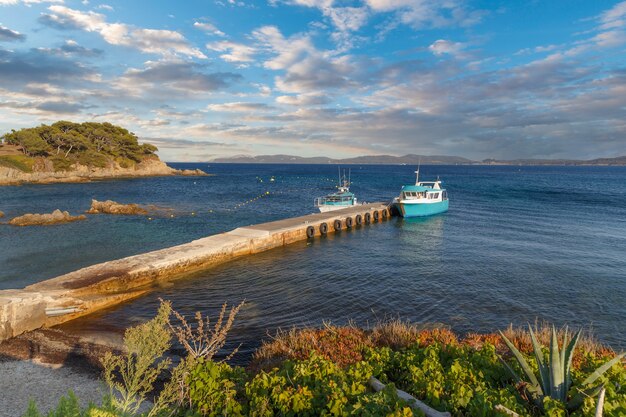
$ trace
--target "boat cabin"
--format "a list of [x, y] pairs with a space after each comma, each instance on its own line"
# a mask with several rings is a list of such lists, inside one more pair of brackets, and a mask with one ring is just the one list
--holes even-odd
[[403, 187], [400, 194], [400, 200], [418, 200], [422, 199], [431, 200], [447, 200], [447, 191], [441, 189], [439, 180], [436, 182], [420, 182], [419, 185], [408, 185]]

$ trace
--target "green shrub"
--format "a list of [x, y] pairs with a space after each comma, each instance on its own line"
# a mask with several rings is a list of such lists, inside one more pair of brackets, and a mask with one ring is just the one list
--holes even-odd
[[73, 160], [66, 158], [61, 155], [56, 155], [50, 158], [51, 162], [52, 161], [55, 173], [56, 172], [67, 171], [71, 170], [71, 166], [73, 165]]
[[360, 362], [343, 369], [334, 363], [313, 353], [309, 359], [301, 361], [286, 361], [281, 367], [268, 372], [259, 372], [246, 386], [246, 396], [248, 403], [249, 416], [254, 417], [287, 416], [317, 416], [321, 415], [338, 416], [350, 415], [375, 416], [397, 415], [402, 416], [412, 416], [413, 413], [406, 403], [398, 398], [395, 390], [392, 385], [378, 393], [372, 392], [368, 384], [369, 379], [373, 372], [373, 367], [366, 362]]
[[77, 162], [82, 165], [93, 167], [103, 168], [107, 166], [108, 162], [108, 158], [102, 154], [92, 150], [89, 150], [77, 155]]
[[529, 415], [523, 404], [519, 402], [516, 390], [507, 371], [499, 361], [493, 346], [487, 343], [479, 350], [460, 345], [444, 345], [434, 343], [426, 347], [415, 345], [401, 352], [370, 350], [366, 355], [366, 360], [373, 360], [375, 364], [374, 368], [383, 380], [393, 381], [400, 387], [437, 410], [451, 412], [455, 415], [469, 415], [492, 416], [499, 415], [494, 406], [502, 405], [522, 415]]
[[224, 415], [236, 417], [243, 416], [243, 407], [237, 399], [238, 391], [242, 392], [246, 377], [245, 371], [241, 368], [233, 368], [225, 363], [218, 363], [210, 361], [199, 360], [198, 364], [189, 374], [186, 381], [189, 391], [189, 395], [192, 407], [196, 411], [200, 412], [204, 416], [220, 416]]
[[32, 172], [35, 160], [35, 159], [29, 156], [23, 155], [2, 155], [0, 158], [0, 166], [3, 166], [19, 170], [23, 172]]

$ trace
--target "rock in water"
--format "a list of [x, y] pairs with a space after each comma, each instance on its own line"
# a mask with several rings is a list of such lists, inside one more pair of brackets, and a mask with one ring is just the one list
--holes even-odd
[[137, 204], [121, 204], [114, 201], [108, 200], [103, 202], [93, 199], [91, 204], [91, 208], [85, 213], [92, 214], [108, 214], [131, 215], [144, 215], [149, 213], [144, 209]]
[[188, 169], [178, 170], [178, 174], [184, 176], [209, 176], [209, 174], [199, 169], [192, 170]]
[[5, 216], [4, 212], [0, 211], [0, 218], [1, 218]]
[[67, 212], [58, 209], [49, 214], [27, 214], [16, 217], [9, 221], [9, 224], [16, 226], [43, 225], [48, 225], [72, 222], [86, 219], [86, 216], [82, 215], [76, 216], [72, 216]]

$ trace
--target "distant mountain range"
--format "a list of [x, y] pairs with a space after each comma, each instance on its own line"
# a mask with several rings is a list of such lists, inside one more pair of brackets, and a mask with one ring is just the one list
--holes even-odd
[[505, 160], [488, 159], [481, 161], [474, 161], [466, 158], [455, 156], [432, 155], [430, 156], [410, 154], [402, 156], [380, 155], [361, 156], [352, 158], [338, 159], [323, 157], [303, 157], [278, 154], [280, 155], [267, 155], [251, 156], [241, 155], [225, 158], [218, 158], [212, 161], [216, 163], [252, 163], [305, 164], [339, 164], [343, 165], [352, 164], [406, 165], [416, 165], [420, 163], [424, 165], [596, 165], [600, 166], [609, 165], [626, 165], [626, 156], [611, 158], [601, 158], [589, 160], [543, 159], [527, 159]]

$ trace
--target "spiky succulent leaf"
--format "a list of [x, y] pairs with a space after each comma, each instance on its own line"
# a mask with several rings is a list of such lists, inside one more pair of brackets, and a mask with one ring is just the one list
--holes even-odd
[[[569, 343], [568, 338], [568, 328], [569, 327], [565, 326], [563, 334], [563, 338], [562, 345], [560, 352], [560, 366], [563, 371], [565, 370], [565, 349], [568, 343]], [[565, 378], [565, 373], [564, 376]]]
[[528, 378], [530, 383], [537, 388], [538, 395], [543, 395], [543, 391], [541, 386], [538, 381], [531, 368], [521, 353], [505, 335], [500, 331], [500, 334], [504, 341], [515, 357], [522, 368], [522, 369]]
[[569, 412], [573, 412], [582, 406], [586, 397], [594, 397], [599, 394], [603, 387], [604, 389], [604, 383], [596, 386], [582, 390], [578, 388], [578, 393], [571, 399], [566, 403], [566, 407]]
[[622, 353], [598, 368], [583, 381], [581, 385], [585, 386], [593, 383], [615, 364], [619, 362], [626, 354], [626, 352]]
[[562, 395], [563, 385], [563, 369], [561, 366], [561, 359], [559, 351], [556, 331], [554, 327], [552, 327], [552, 332], [550, 346], [550, 356], [549, 360], [550, 376], [550, 381], [549, 392], [546, 392], [547, 395], [555, 399], [563, 401], [564, 399]]
[[519, 376], [505, 360], [499, 355], [498, 354], [498, 358], [500, 361], [510, 373], [513, 377], [513, 378], [517, 384], [518, 383], [522, 382], [522, 380]]
[[565, 384], [564, 395], [566, 396], [571, 386], [572, 381], [571, 374], [571, 366], [574, 354], [574, 351], [579, 340], [581, 333], [580, 329], [574, 336], [567, 346], [565, 346], [565, 339], [564, 342], [563, 347], [565, 354], [564, 356], [565, 360], [565, 365], [564, 374]]
[[540, 380], [543, 391], [545, 392], [549, 384], [549, 372], [545, 362], [545, 358], [540, 344], [539, 344], [530, 324], [529, 325], [529, 331], [531, 338], [536, 359], [538, 364]]

